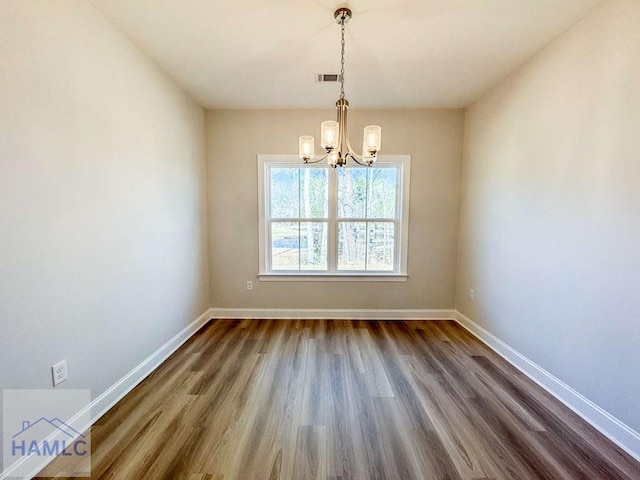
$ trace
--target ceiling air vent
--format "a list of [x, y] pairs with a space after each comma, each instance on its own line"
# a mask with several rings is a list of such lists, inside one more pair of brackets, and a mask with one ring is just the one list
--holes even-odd
[[340, 74], [334, 73], [330, 74], [317, 74], [317, 81], [322, 83], [325, 82], [336, 82], [340, 81]]

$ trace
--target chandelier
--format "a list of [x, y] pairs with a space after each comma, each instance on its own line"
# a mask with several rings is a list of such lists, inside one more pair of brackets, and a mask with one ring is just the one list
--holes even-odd
[[340, 8], [334, 12], [334, 18], [341, 27], [341, 71], [339, 77], [341, 86], [339, 99], [336, 103], [337, 121], [328, 120], [321, 123], [321, 146], [327, 154], [314, 161], [314, 137], [309, 135], [299, 136], [299, 157], [306, 163], [317, 163], [326, 159], [329, 165], [334, 168], [346, 165], [348, 159], [350, 158], [358, 164], [365, 166], [371, 166], [376, 160], [381, 144], [381, 127], [377, 125], [371, 125], [364, 128], [362, 155], [356, 154], [352, 148], [348, 137], [347, 118], [349, 103], [345, 98], [344, 83], [345, 25], [352, 17], [352, 11], [347, 8]]

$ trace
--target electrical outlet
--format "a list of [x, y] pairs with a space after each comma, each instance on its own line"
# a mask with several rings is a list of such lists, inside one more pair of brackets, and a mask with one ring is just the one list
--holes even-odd
[[253, 289], [253, 281], [247, 281], [246, 284], [246, 288], [248, 291], [252, 291]]
[[475, 291], [474, 289], [470, 289], [469, 292], [469, 299], [474, 300], [475, 298]]
[[67, 380], [68, 374], [67, 364], [66, 360], [62, 360], [51, 367], [52, 370], [53, 386], [56, 386], [61, 383]]

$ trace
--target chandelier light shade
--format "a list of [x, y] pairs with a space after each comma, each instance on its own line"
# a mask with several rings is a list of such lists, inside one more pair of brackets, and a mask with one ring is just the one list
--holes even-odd
[[375, 157], [378, 151], [380, 151], [381, 145], [381, 127], [377, 125], [372, 125], [365, 127], [364, 131], [363, 142], [363, 157]]
[[352, 11], [347, 8], [340, 8], [334, 12], [334, 18], [341, 27], [341, 72], [339, 78], [341, 86], [339, 99], [336, 103], [337, 121], [328, 120], [321, 123], [320, 145], [325, 154], [315, 161], [314, 146], [315, 142], [312, 136], [306, 135], [299, 137], [299, 157], [306, 163], [317, 163], [324, 160], [333, 168], [346, 165], [349, 158], [358, 164], [362, 165], [371, 166], [376, 160], [381, 147], [381, 127], [377, 125], [371, 125], [364, 128], [362, 155], [355, 154], [349, 141], [347, 123], [347, 115], [349, 104], [345, 97], [344, 87], [345, 25], [352, 17]]
[[328, 153], [334, 150], [338, 147], [339, 127], [338, 122], [329, 120], [321, 123], [321, 147], [325, 149]]
[[314, 146], [314, 137], [312, 136], [307, 135], [299, 137], [299, 155], [302, 160], [307, 161], [313, 157], [315, 147]]

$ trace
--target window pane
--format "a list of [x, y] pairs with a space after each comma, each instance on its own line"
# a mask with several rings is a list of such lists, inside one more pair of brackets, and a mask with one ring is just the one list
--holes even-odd
[[367, 180], [367, 168], [341, 168], [337, 170], [338, 186], [338, 194], [337, 198], [338, 210], [338, 218], [365, 218], [366, 210]]
[[368, 229], [367, 262], [367, 270], [382, 271], [394, 271], [395, 234], [395, 224], [392, 222], [368, 222]]
[[340, 222], [338, 228], [338, 270], [365, 270], [365, 253], [366, 231], [366, 222]]
[[271, 222], [271, 257], [272, 270], [299, 270], [299, 259], [300, 251], [299, 247], [300, 241], [299, 226], [299, 222]]
[[300, 171], [300, 188], [302, 201], [300, 218], [327, 218], [328, 212], [328, 169], [324, 168], [302, 168]]
[[395, 218], [396, 212], [396, 197], [397, 175], [398, 172], [396, 168], [372, 168], [370, 171], [370, 187], [368, 203], [368, 218]]
[[300, 222], [300, 256], [301, 270], [327, 270], [327, 252], [328, 222]]
[[300, 213], [299, 204], [299, 168], [271, 168], [270, 171], [271, 218], [298, 218]]

